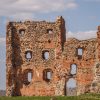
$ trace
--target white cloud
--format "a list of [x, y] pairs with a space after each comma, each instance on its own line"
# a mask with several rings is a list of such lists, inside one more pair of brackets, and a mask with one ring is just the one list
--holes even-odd
[[56, 12], [66, 10], [73, 9], [77, 7], [78, 6], [76, 2], [74, 1], [76, 0], [0, 0], [0, 16], [5, 16], [10, 17], [12, 16], [14, 18], [32, 18], [34, 14], [39, 12], [40, 13]]
[[66, 34], [66, 38], [75, 38], [79, 40], [84, 40], [94, 38], [96, 38], [96, 31], [92, 31], [80, 32], [74, 33], [70, 31]]

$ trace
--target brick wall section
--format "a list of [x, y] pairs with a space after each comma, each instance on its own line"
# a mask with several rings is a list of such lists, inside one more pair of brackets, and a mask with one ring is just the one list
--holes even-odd
[[[64, 45], [63, 60], [63, 65], [64, 63], [63, 67], [64, 65], [68, 70], [70, 73], [70, 68], [71, 64], [76, 64], [77, 66], [77, 71], [76, 75], [70, 76], [75, 79], [76, 79], [77, 83], [77, 94], [86, 93], [84, 92], [89, 92], [90, 90], [91, 84], [93, 80], [94, 76], [93, 66], [95, 65], [96, 57], [97, 59], [96, 54], [96, 43], [97, 43], [96, 39], [85, 40], [81, 41], [78, 40], [73, 38], [74, 39], [68, 39], [66, 42], [65, 47]], [[77, 51], [78, 48], [82, 48], [83, 50], [82, 58], [80, 59], [78, 58]], [[66, 77], [69, 79], [70, 74], [69, 72], [69, 76]]]
[[93, 81], [91, 85], [91, 92], [96, 93], [100, 93], [100, 26], [98, 26], [97, 39], [97, 58], [94, 68], [94, 77]]
[[97, 35], [98, 47], [97, 45], [98, 51], [98, 58], [100, 62], [100, 27], [99, 25]]
[[[6, 91], [6, 95], [9, 96], [15, 96], [19, 95], [24, 96], [48, 96], [61, 95], [65, 95], [66, 93], [66, 85], [67, 81], [71, 78], [75, 79], [77, 82], [77, 95], [82, 93], [89, 92], [90, 92], [90, 87], [93, 82], [95, 73], [93, 70], [98, 57], [97, 56], [97, 40], [95, 39], [80, 41], [76, 39], [68, 39], [66, 42], [66, 36], [65, 22], [63, 18], [62, 17], [58, 17], [56, 21], [57, 22], [36, 21], [15, 22], [9, 22], [7, 26], [6, 48], [6, 60], [7, 72], [6, 77], [7, 75], [6, 87], [7, 85]], [[77, 65], [77, 72], [75, 75], [71, 75], [70, 72], [70, 67], [73, 63]], [[79, 47], [83, 48], [83, 52], [82, 57], [81, 59], [78, 59], [77, 52], [76, 52]], [[45, 80], [46, 74], [45, 70], [47, 70], [52, 73], [51, 78], [50, 80]], [[32, 74], [32, 78], [31, 82], [26, 82], [27, 78], [27, 73], [29, 72], [33, 73]], [[45, 51], [49, 52], [49, 59], [47, 60], [43, 58], [43, 54]], [[30, 59], [26, 59], [26, 54], [27, 52], [31, 52], [31, 57]], [[19, 32], [21, 31], [25, 32], [22, 34]]]

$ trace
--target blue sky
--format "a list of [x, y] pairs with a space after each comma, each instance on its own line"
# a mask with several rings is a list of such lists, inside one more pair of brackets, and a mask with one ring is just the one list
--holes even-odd
[[99, 13], [100, 5], [100, 0], [0, 0], [0, 70], [0, 89], [5, 89], [5, 68], [6, 70], [5, 63], [5, 46], [6, 28], [6, 24], [8, 21], [15, 20], [23, 20], [27, 19], [34, 20], [42, 20], [51, 21], [55, 21], [57, 16], [63, 16], [66, 22], [66, 27], [67, 31], [66, 33], [68, 37], [75, 37], [79, 39], [85, 39], [97, 37], [96, 36], [97, 27], [100, 25], [100, 11]]

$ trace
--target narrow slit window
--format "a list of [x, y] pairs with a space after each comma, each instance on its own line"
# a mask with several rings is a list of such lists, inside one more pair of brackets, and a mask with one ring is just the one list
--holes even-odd
[[49, 70], [47, 73], [47, 79], [50, 80], [51, 78], [51, 74], [52, 74]]
[[32, 73], [30, 72], [28, 72], [27, 76], [28, 74], [28, 82], [31, 82], [32, 80]]

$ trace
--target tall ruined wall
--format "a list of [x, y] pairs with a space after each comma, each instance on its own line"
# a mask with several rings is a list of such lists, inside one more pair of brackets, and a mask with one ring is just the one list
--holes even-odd
[[[61, 95], [78, 95], [80, 94], [89, 92], [93, 90], [93, 88], [91, 87], [94, 83], [96, 73], [94, 70], [96, 67], [98, 61], [99, 63], [98, 56], [99, 50], [99, 46], [96, 41], [99, 41], [99, 37], [97, 40], [93, 39], [81, 41], [78, 40], [73, 38], [66, 41], [66, 36], [65, 22], [63, 18], [62, 17], [58, 17], [56, 21], [57, 22], [36, 21], [14, 22], [9, 22], [7, 26], [6, 47], [6, 63], [7, 69], [6, 73], [7, 78], [6, 85], [7, 86], [6, 91], [6, 95], [9, 96], [15, 96], [19, 95], [24, 96], [48, 96]], [[74, 79], [76, 82], [76, 87], [72, 88], [67, 88], [67, 84], [70, 79]], [[74, 73], [72, 70], [72, 66], [73, 64], [75, 68], [76, 66], [76, 70]]]
[[98, 54], [98, 59], [100, 62], [100, 26], [98, 26], [97, 38], [98, 46], [97, 44]]
[[[97, 53], [96, 49], [97, 45], [96, 47], [97, 42], [96, 39], [85, 40], [81, 41], [78, 40], [73, 38], [74, 39], [68, 39], [65, 45], [65, 48], [63, 54], [63, 66], [65, 66], [69, 71], [69, 76], [67, 76], [68, 80], [71, 78], [75, 79], [77, 83], [77, 94], [85, 93], [90, 92], [90, 88], [94, 77], [94, 73], [93, 69], [94, 71], [93, 67], [94, 68], [97, 56], [96, 53], [97, 55], [96, 51]], [[74, 64], [75, 64], [77, 68], [75, 69], [77, 69], [76, 74], [72, 75], [70, 73], [71, 69], [71, 65]], [[78, 53], [78, 49], [82, 50], [80, 51], [79, 50], [80, 56]], [[81, 51], [82, 53], [82, 54], [81, 56]]]
[[[54, 95], [55, 93], [57, 81], [58, 79], [56, 75], [55, 68], [58, 62], [62, 63], [60, 62], [62, 61], [61, 56], [62, 51], [65, 40], [65, 23], [63, 18], [62, 17], [58, 17], [56, 22], [47, 22], [43, 21], [39, 22], [32, 22], [28, 21], [24, 22], [10, 22], [7, 27], [7, 60], [6, 58], [7, 64], [7, 95], [31, 95]], [[49, 81], [51, 82], [47, 82], [44, 78], [45, 77], [44, 73], [45, 70], [49, 70], [52, 71], [53, 75], [52, 76], [52, 80]], [[29, 83], [27, 79], [27, 76], [28, 72], [31, 72], [32, 76], [32, 81]], [[49, 53], [49, 59], [44, 59], [43, 55], [45, 52]], [[27, 54], [32, 57], [27, 58]], [[62, 33], [64, 38], [60, 37], [62, 36]], [[57, 63], [56, 61], [57, 58]]]
[[100, 26], [98, 26], [97, 39], [97, 49], [96, 47], [97, 51], [97, 60], [94, 67], [94, 79], [91, 85], [91, 92], [96, 93], [100, 93]]

